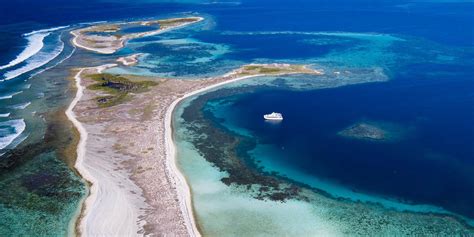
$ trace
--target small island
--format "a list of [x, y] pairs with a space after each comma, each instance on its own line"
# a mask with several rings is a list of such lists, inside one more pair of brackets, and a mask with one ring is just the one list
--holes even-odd
[[[175, 18], [145, 21], [140, 21], [124, 23], [95, 25], [71, 31], [71, 34], [74, 35], [72, 42], [75, 46], [91, 51], [102, 54], [112, 54], [124, 47], [126, 41], [133, 39], [159, 34], [164, 32], [198, 22], [204, 19], [201, 17], [186, 17], [182, 18]], [[131, 33], [121, 32], [121, 28], [132, 27], [141, 27], [155, 27], [152, 29], [147, 31]]]
[[241, 76], [249, 75], [270, 75], [291, 74], [296, 74], [294, 73], [303, 74], [307, 74], [320, 75], [324, 74], [322, 70], [317, 70], [309, 68], [305, 65], [292, 64], [275, 63], [271, 64], [250, 64], [246, 65], [232, 72], [238, 75], [243, 75]]

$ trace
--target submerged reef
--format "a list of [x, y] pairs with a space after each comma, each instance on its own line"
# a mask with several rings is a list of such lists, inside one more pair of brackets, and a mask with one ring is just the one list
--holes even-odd
[[[194, 145], [205, 159], [217, 167], [220, 171], [227, 172], [228, 176], [221, 179], [223, 183], [230, 186], [235, 185], [243, 187], [253, 194], [254, 198], [262, 200], [284, 201], [290, 198], [305, 200], [307, 199], [304, 195], [300, 195], [301, 188], [294, 184], [286, 182], [282, 179], [278, 178], [275, 174], [269, 174], [263, 173], [249, 157], [247, 151], [252, 150], [256, 144], [252, 139], [234, 134], [230, 134], [230, 131], [226, 131], [214, 121], [207, 119], [213, 115], [208, 111], [203, 110], [205, 103], [209, 100], [227, 95], [235, 94], [243, 91], [237, 89], [224, 89], [208, 93], [198, 97], [193, 101], [191, 106], [186, 107], [183, 112], [182, 117], [187, 123], [188, 130], [195, 134], [193, 141]], [[242, 90], [249, 90], [248, 87]]]
[[340, 136], [353, 139], [372, 141], [381, 142], [389, 142], [396, 141], [400, 139], [404, 129], [399, 126], [393, 124], [378, 122], [372, 122], [369, 121], [365, 122], [360, 122], [350, 126], [337, 133]]
[[75, 158], [75, 144], [78, 139], [71, 131], [71, 125], [65, 122], [64, 112], [60, 110], [45, 117], [48, 123], [43, 141], [26, 143], [6, 152], [0, 161], [0, 188], [4, 191], [0, 193], [0, 231], [0, 236], [8, 236], [14, 233], [27, 236], [33, 233], [42, 236], [66, 235], [70, 232], [67, 224], [78, 209], [79, 202], [86, 192], [83, 181], [70, 170]]
[[343, 131], [339, 132], [339, 135], [343, 136], [348, 137], [359, 139], [380, 140], [378, 141], [385, 140], [387, 137], [387, 131], [373, 125], [365, 123], [359, 123], [343, 130]]

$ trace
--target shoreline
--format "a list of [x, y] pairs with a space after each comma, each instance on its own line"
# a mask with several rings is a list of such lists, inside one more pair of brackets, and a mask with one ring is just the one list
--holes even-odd
[[[165, 120], [165, 140], [167, 167], [178, 177], [171, 177], [178, 180], [182, 190], [177, 194], [184, 195], [178, 200], [184, 200], [184, 204], [180, 202], [183, 214], [187, 217], [187, 226], [190, 231], [191, 236], [202, 236], [196, 223], [192, 201], [192, 197], [191, 188], [188, 183], [185, 175], [182, 173], [177, 164], [177, 158], [176, 145], [173, 138], [173, 134], [174, 132], [172, 122], [175, 110], [179, 103], [188, 98], [193, 96], [210, 90], [227, 84], [259, 76], [265, 76], [265, 74], [258, 74], [254, 75], [242, 76], [226, 81], [224, 81], [193, 91], [187, 93], [181, 97], [173, 101], [171, 105], [167, 109]], [[224, 77], [232, 74], [232, 72], [224, 75]], [[286, 75], [291, 73], [287, 73]]]
[[73, 100], [69, 106], [66, 111], [66, 115], [73, 124], [79, 133], [79, 141], [77, 147], [77, 153], [76, 162], [74, 167], [85, 181], [89, 183], [88, 192], [87, 196], [83, 199], [79, 209], [80, 209], [80, 213], [77, 220], [75, 222], [75, 230], [76, 234], [80, 235], [85, 232], [85, 225], [83, 222], [84, 218], [87, 214], [88, 210], [94, 202], [97, 195], [97, 187], [96, 185], [97, 181], [88, 171], [83, 165], [83, 160], [85, 156], [85, 147], [88, 134], [84, 127], [82, 125], [77, 119], [73, 110], [82, 97], [85, 88], [81, 84], [81, 79], [80, 74], [86, 69], [82, 68], [74, 75], [75, 84], [76, 88], [76, 94]]

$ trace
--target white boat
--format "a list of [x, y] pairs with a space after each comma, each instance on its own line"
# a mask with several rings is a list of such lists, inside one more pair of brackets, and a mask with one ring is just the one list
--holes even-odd
[[271, 114], [266, 114], [263, 116], [265, 120], [283, 120], [283, 117], [281, 113], [272, 112]]

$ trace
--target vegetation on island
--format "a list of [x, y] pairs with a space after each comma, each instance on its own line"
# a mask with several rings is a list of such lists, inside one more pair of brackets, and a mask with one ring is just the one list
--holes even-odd
[[245, 66], [243, 69], [246, 71], [253, 71], [253, 72], [265, 74], [278, 73], [284, 70], [281, 70], [283, 69], [273, 67], [273, 68], [266, 67], [262, 66], [250, 65], [249, 66]]
[[97, 25], [85, 28], [82, 31], [82, 33], [103, 32], [110, 32], [110, 33], [119, 31], [121, 29], [119, 24], [105, 24], [103, 25]]
[[320, 74], [321, 72], [311, 69], [308, 68], [303, 65], [280, 64], [249, 64], [251, 65], [246, 65], [242, 67], [238, 73], [242, 75], [246, 75], [263, 74], [270, 75], [292, 73], [299, 73], [316, 74]]
[[110, 107], [121, 103], [127, 100], [131, 93], [139, 93], [147, 91], [149, 87], [157, 84], [156, 82], [150, 81], [132, 81], [124, 77], [117, 75], [103, 73], [101, 74], [94, 74], [89, 76], [89, 78], [97, 82], [89, 86], [88, 85], [88, 89], [95, 90], [100, 90], [108, 94], [107, 95], [101, 96], [96, 97], [96, 101], [100, 107]]
[[142, 23], [142, 24], [147, 26], [155, 24], [159, 24], [160, 26], [160, 28], [166, 28], [171, 27], [182, 24], [195, 22], [199, 20], [199, 18], [195, 17], [187, 17], [185, 18], [179, 18], [163, 19], [152, 21], [147, 21]]

